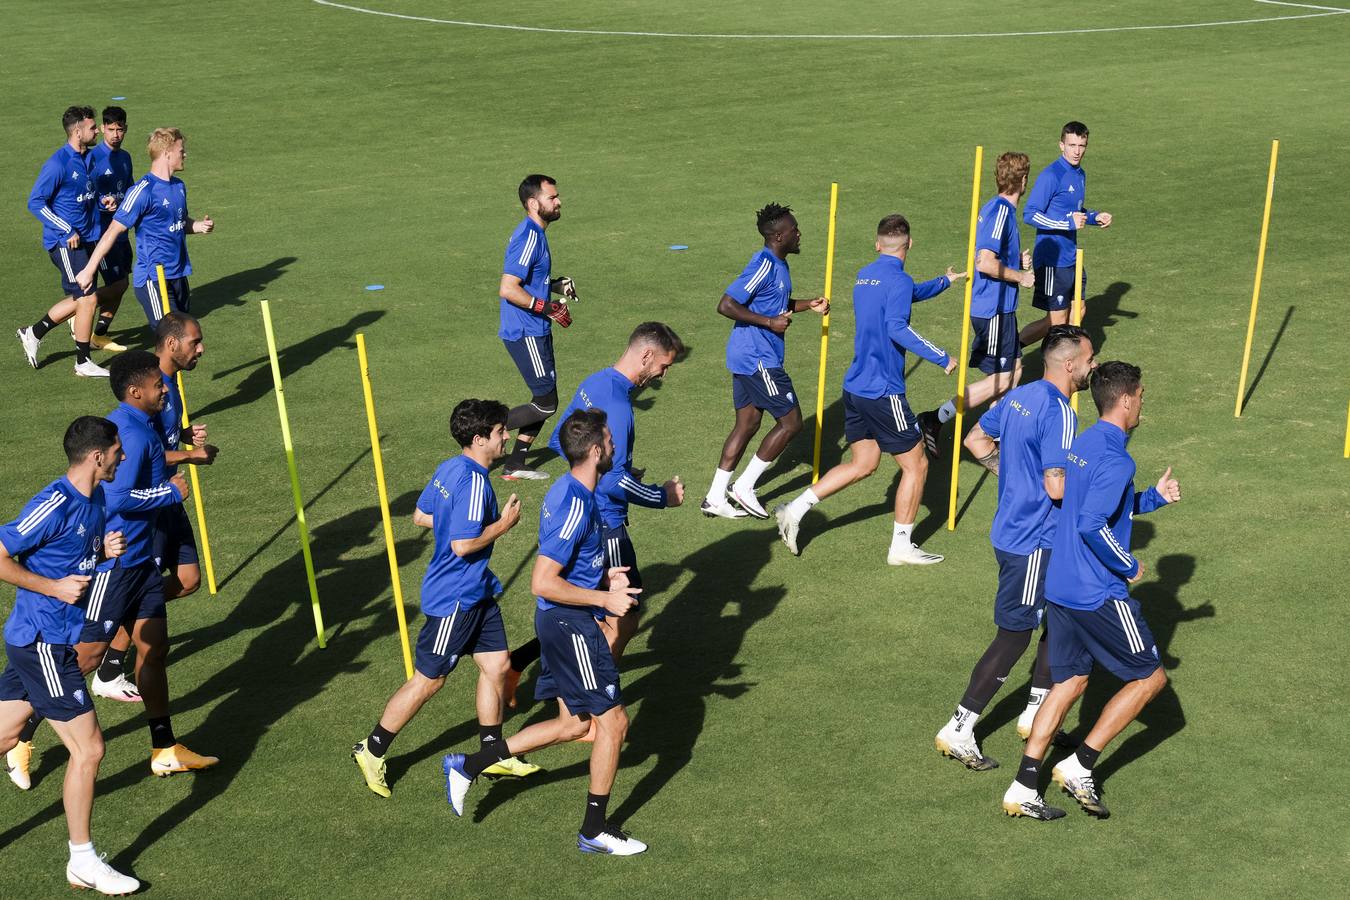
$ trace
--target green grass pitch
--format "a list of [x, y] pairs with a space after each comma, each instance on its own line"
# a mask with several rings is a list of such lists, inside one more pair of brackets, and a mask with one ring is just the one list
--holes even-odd
[[[1249, 0], [897, 3], [724, 2], [353, 0], [353, 5], [419, 18], [572, 29], [573, 34], [480, 28], [372, 15], [308, 1], [54, 4], [15, 0], [5, 8], [6, 163], [0, 171], [5, 327], [30, 324], [57, 296], [24, 200], [41, 161], [61, 143], [60, 111], [124, 95], [137, 171], [145, 171], [144, 133], [171, 124], [187, 133], [192, 211], [216, 218], [216, 234], [192, 239], [194, 311], [202, 315], [208, 353], [186, 389], [223, 453], [202, 479], [220, 589], [173, 604], [170, 677], [178, 733], [223, 760], [216, 771], [159, 781], [147, 773], [148, 739], [136, 709], [99, 706], [108, 741], [93, 822], [97, 846], [166, 897], [528, 896], [734, 897], [1015, 896], [1332, 896], [1347, 882], [1345, 586], [1350, 580], [1350, 463], [1340, 458], [1347, 396], [1345, 152], [1350, 145], [1350, 16]], [[1111, 820], [1040, 824], [1003, 818], [998, 801], [1021, 750], [1011, 723], [1024, 699], [1025, 662], [991, 706], [978, 733], [1003, 770], [979, 775], [938, 757], [931, 745], [990, 635], [995, 566], [987, 540], [995, 487], [968, 458], [961, 466], [961, 523], [945, 531], [949, 455], [932, 468], [917, 534], [948, 561], [930, 569], [887, 568], [891, 466], [806, 517], [804, 556], [792, 559], [769, 523], [706, 521], [696, 512], [731, 420], [717, 297], [758, 245], [753, 211], [771, 199], [796, 207], [805, 239], [791, 265], [799, 296], [822, 288], [829, 182], [841, 184], [825, 447], [827, 465], [841, 457], [840, 379], [851, 357], [850, 275], [871, 258], [872, 228], [884, 213], [905, 212], [916, 229], [909, 270], [925, 278], [965, 259], [973, 146], [985, 146], [984, 198], [998, 152], [1025, 150], [1037, 171], [1054, 158], [1059, 125], [1074, 117], [1091, 125], [1090, 200], [1117, 220], [1085, 237], [1089, 326], [1104, 358], [1141, 364], [1149, 395], [1132, 447], [1144, 482], [1172, 464], [1185, 499], [1135, 526], [1150, 576], [1135, 590], [1167, 658], [1172, 687], [1102, 757]], [[346, 756], [403, 677], [353, 337], [366, 333], [410, 618], [430, 544], [407, 514], [436, 462], [453, 452], [446, 416], [465, 395], [520, 402], [525, 390], [495, 335], [501, 248], [520, 215], [514, 186], [530, 170], [557, 177], [565, 213], [549, 234], [557, 271], [575, 277], [583, 298], [573, 328], [556, 336], [561, 392], [614, 359], [634, 323], [659, 317], [682, 333], [693, 353], [638, 404], [638, 461], [653, 477], [684, 476], [693, 502], [677, 512], [635, 512], [633, 531], [649, 587], [646, 618], [623, 669], [633, 722], [611, 806], [652, 851], [628, 862], [576, 853], [587, 748], [570, 745], [535, 754], [547, 772], [525, 783], [475, 786], [463, 821], [443, 801], [439, 755], [474, 743], [471, 673], [462, 670], [399, 738], [390, 760], [393, 800], [373, 797]], [[44, 342], [45, 367], [31, 372], [12, 342], [0, 357], [5, 387], [0, 513], [7, 517], [63, 467], [58, 437], [73, 416], [112, 408], [106, 384], [73, 378], [64, 328]], [[0, 782], [0, 897], [50, 896], [63, 889], [62, 749], [45, 729], [31, 794]], [[315, 642], [257, 302], [272, 300], [329, 645]], [[527, 568], [544, 484], [497, 485], [523, 495], [527, 520], [495, 550], [509, 633], [530, 634]], [[1272, 138], [1282, 150], [1245, 415], [1232, 417]], [[789, 334], [788, 368], [812, 416], [820, 335], [815, 317], [801, 314]], [[760, 495], [773, 504], [809, 482], [809, 433], [770, 471]], [[919, 306], [916, 327], [949, 349], [960, 341], [960, 294]], [[916, 411], [947, 397], [956, 381], [922, 365], [909, 382]], [[921, 35], [1060, 31], [1004, 37], [752, 39], [741, 34]], [[142, 314], [129, 294], [114, 333], [140, 341]], [[1113, 682], [1101, 675], [1081, 712], [1098, 710]], [[721, 34], [703, 38], [574, 33], [589, 31]], [[508, 719], [508, 734], [547, 709], [535, 704]]]

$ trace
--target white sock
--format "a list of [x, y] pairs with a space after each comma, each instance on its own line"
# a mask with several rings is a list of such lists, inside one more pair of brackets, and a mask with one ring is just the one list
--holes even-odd
[[959, 736], [973, 736], [973, 727], [979, 718], [978, 714], [958, 705], [947, 726], [952, 732]]
[[954, 418], [956, 414], [956, 409], [954, 401], [949, 399], [939, 408], [937, 413], [939, 422], [944, 424]]
[[816, 496], [811, 489], [807, 489], [788, 504], [788, 512], [789, 516], [795, 519], [801, 519], [812, 507], [820, 502], [820, 498]]
[[1028, 704], [1019, 717], [1019, 724], [1030, 724], [1033, 720], [1040, 706], [1050, 691], [1047, 689], [1043, 689], [1031, 688]]
[[754, 492], [757, 480], [771, 463], [760, 459], [757, 455], [753, 455], [746, 468], [736, 481], [736, 487], [745, 491]]
[[892, 548], [908, 548], [912, 543], [911, 536], [914, 525], [914, 523], [905, 524], [895, 523], [894, 526], [892, 542]]
[[81, 844], [69, 843], [70, 855], [70, 861], [72, 864], [81, 865], [97, 862], [97, 858], [92, 841]]
[[709, 504], [716, 504], [720, 502], [725, 502], [727, 489], [734, 472], [720, 469], [716, 470], [712, 484], [705, 498]]

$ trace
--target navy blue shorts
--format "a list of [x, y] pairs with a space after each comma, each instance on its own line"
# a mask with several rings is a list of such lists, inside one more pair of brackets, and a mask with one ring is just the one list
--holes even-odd
[[457, 607], [449, 617], [428, 616], [417, 638], [415, 653], [415, 669], [430, 679], [447, 677], [464, 655], [509, 650], [502, 617], [497, 602], [489, 599], [481, 601], [467, 609]]
[[180, 503], [162, 509], [157, 521], [152, 540], [152, 554], [160, 571], [172, 570], [183, 565], [198, 565], [199, 557], [192, 527], [185, 506]]
[[27, 701], [38, 715], [54, 721], [66, 722], [94, 709], [87, 691], [85, 679], [79, 668], [76, 650], [68, 644], [50, 644], [37, 641], [22, 647], [5, 643], [7, 666], [0, 674], [0, 701]]
[[609, 646], [595, 617], [586, 609], [565, 607], [536, 611], [535, 626], [541, 649], [540, 666], [535, 695], [538, 700], [561, 699], [573, 715], [600, 715], [622, 703], [618, 672]]
[[735, 410], [750, 406], [769, 412], [776, 419], [783, 418], [799, 406], [791, 380], [783, 368], [779, 367], [766, 369], [761, 366], [756, 372], [750, 375], [733, 374], [733, 402]]
[[503, 342], [532, 395], [536, 397], [556, 392], [556, 375], [552, 336], [550, 332], [540, 336], [526, 336], [518, 340]]
[[972, 337], [969, 366], [978, 369], [986, 374], [1006, 373], [1014, 371], [1017, 361], [1022, 355], [1018, 336], [1019, 332], [1015, 313], [1003, 313], [990, 318], [971, 317]]
[[[135, 294], [145, 313], [151, 330], [155, 328], [165, 313], [157, 278], [153, 275], [142, 285], [134, 287]], [[186, 278], [165, 279], [172, 310], [188, 314], [190, 305], [190, 292], [188, 283]]]
[[618, 566], [626, 566], [629, 570], [625, 573], [631, 587], [642, 588], [643, 584], [633, 545], [625, 524], [612, 528], [601, 526], [601, 536], [605, 559], [604, 563], [606, 570]]
[[994, 552], [999, 565], [999, 582], [995, 601], [994, 620], [997, 627], [1012, 631], [1033, 631], [1041, 622], [1046, 601], [1044, 591], [1046, 574], [1051, 554], [1050, 548], [1039, 548], [1029, 555], [1012, 554], [994, 547]]
[[[49, 255], [60, 275], [60, 283], [63, 296], [79, 298], [89, 295], [77, 284], [76, 276], [87, 265], [89, 258], [89, 250], [84, 244], [71, 250], [63, 241], [48, 251]], [[88, 294], [93, 294], [97, 284], [97, 274]]]
[[132, 271], [133, 257], [132, 249], [129, 241], [124, 238], [115, 241], [111, 248], [99, 265], [98, 271], [105, 284], [112, 284], [127, 278]]
[[1052, 676], [1055, 682], [1090, 673], [1094, 662], [1128, 682], [1148, 677], [1161, 665], [1156, 644], [1142, 615], [1139, 603], [1131, 597], [1123, 600], [1107, 600], [1094, 611], [1075, 610], [1050, 603], [1046, 627]]
[[[1071, 265], [1066, 267], [1036, 267], [1033, 305], [1042, 310], [1061, 310], [1069, 308], [1073, 301], [1074, 293], [1073, 287], [1075, 266]], [[1083, 273], [1083, 297], [1086, 298], [1086, 269]]]
[[137, 620], [167, 617], [161, 572], [151, 559], [129, 568], [123, 567], [119, 561], [113, 568], [95, 574], [89, 585], [86, 619], [80, 638], [80, 643], [105, 643], [110, 642], [118, 627], [125, 624], [129, 627]]
[[908, 405], [904, 394], [887, 395], [874, 399], [866, 398], [844, 391], [843, 396], [845, 415], [845, 434], [847, 442], [852, 443], [863, 440], [875, 440], [882, 451], [893, 455], [905, 453], [921, 442], [922, 436], [915, 417]]

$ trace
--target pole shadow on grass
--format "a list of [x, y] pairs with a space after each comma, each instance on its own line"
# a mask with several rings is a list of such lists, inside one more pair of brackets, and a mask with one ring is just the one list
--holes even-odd
[[1269, 366], [1277, 348], [1291, 319], [1295, 309], [1295, 305], [1290, 305], [1274, 337], [1266, 355], [1251, 384], [1245, 391], [1240, 409], [1244, 410], [1250, 401]]
[[[655, 565], [643, 571], [648, 597], [662, 593], [686, 571], [693, 576], [684, 588], [645, 618], [646, 649], [626, 656], [620, 666], [624, 681], [623, 698], [633, 718], [621, 757], [617, 793], [626, 795], [610, 816], [615, 823], [624, 823], [655, 797], [693, 759], [707, 716], [710, 697], [740, 698], [754, 687], [737, 660], [750, 628], [771, 615], [786, 594], [785, 586], [753, 586], [758, 573], [769, 563], [777, 536], [772, 531], [737, 531], [690, 554], [677, 565]], [[494, 784], [478, 801], [474, 814], [478, 822], [537, 784], [576, 779], [579, 809], [590, 762], [586, 759], [521, 780]], [[629, 789], [623, 773], [651, 761], [650, 769]], [[546, 715], [554, 715], [556, 708], [551, 701], [543, 706]], [[544, 750], [531, 759], [547, 764]], [[634, 679], [629, 673], [644, 671]]]
[[288, 267], [298, 261], [295, 256], [278, 257], [271, 262], [249, 269], [245, 269], [192, 288], [191, 295], [192, 313], [199, 318], [206, 316], [210, 311], [218, 307], [246, 305], [245, 296], [262, 292], [285, 274]]
[[[326, 329], [279, 350], [278, 359], [283, 378], [299, 371], [336, 348], [355, 349], [354, 335], [386, 315], [384, 310], [368, 310], [352, 316], [346, 323]], [[274, 388], [268, 355], [264, 354], [247, 362], [215, 373], [212, 379], [221, 379], [253, 366], [252, 371], [237, 385], [233, 393], [193, 412], [194, 420], [206, 418], [224, 411], [252, 403], [272, 392]]]

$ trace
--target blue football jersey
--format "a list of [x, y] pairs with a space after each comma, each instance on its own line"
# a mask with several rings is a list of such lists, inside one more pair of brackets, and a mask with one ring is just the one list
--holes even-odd
[[[997, 195], [980, 210], [977, 226], [976, 250], [990, 250], [1007, 268], [1019, 270], [1021, 249], [1015, 206], [1005, 198]], [[972, 287], [971, 316], [978, 318], [991, 318], [999, 314], [1014, 312], [1017, 307], [1019, 286], [1015, 283], [991, 277], [977, 270], [971, 273], [973, 278]]]
[[[789, 268], [785, 260], [781, 260], [766, 247], [756, 252], [744, 270], [725, 290], [725, 294], [757, 314], [772, 318], [784, 314], [789, 308], [792, 286]], [[748, 375], [753, 374], [762, 368], [783, 368], [785, 356], [784, 336], [750, 323], [734, 322], [726, 347], [726, 366], [733, 374]]]
[[[181, 450], [181, 429], [183, 402], [178, 388], [177, 379], [161, 372], [161, 378], [167, 389], [163, 410], [152, 419], [152, 424], [161, 439], [165, 452]], [[171, 465], [166, 462], [164, 466], [165, 479], [170, 478], [179, 471], [177, 464]]]
[[[606, 572], [601, 536], [601, 522], [594, 494], [572, 476], [569, 472], [557, 480], [547, 493], [542, 507], [538, 534], [540, 554], [560, 564], [562, 577], [572, 584], [585, 589], [598, 589]], [[543, 611], [560, 605], [536, 596], [537, 607]], [[598, 620], [608, 615], [601, 607], [592, 607], [592, 613]]]
[[148, 172], [128, 191], [114, 217], [117, 222], [136, 231], [136, 257], [133, 272], [133, 286], [140, 287], [156, 277], [155, 266], [163, 265], [166, 279], [186, 277], [192, 273], [186, 242], [188, 211], [186, 185], [175, 176], [166, 181]]
[[486, 527], [498, 521], [499, 509], [487, 470], [464, 454], [442, 462], [419, 498], [417, 508], [433, 517], [434, 552], [421, 586], [421, 607], [426, 616], [449, 616], [456, 608], [467, 609], [501, 594], [503, 586], [488, 566], [495, 545], [490, 543], [477, 551], [460, 557], [451, 548], [452, 541], [479, 538]]
[[[503, 273], [519, 278], [524, 289], [533, 297], [548, 301], [550, 294], [551, 256], [545, 230], [527, 216], [514, 230], [508, 242], [504, 256]], [[549, 332], [552, 323], [548, 317], [516, 306], [503, 299], [500, 302], [500, 318], [499, 337], [505, 340], [518, 340], [526, 336], [541, 336]]]
[[998, 503], [990, 534], [992, 546], [1009, 553], [1027, 556], [1037, 549], [1052, 547], [1058, 515], [1057, 506], [1044, 489], [1044, 473], [1047, 469], [1067, 467], [1068, 452], [1076, 435], [1077, 417], [1065, 396], [1051, 383], [1042, 379], [1014, 389], [980, 417], [979, 424], [984, 433], [999, 442]]
[[27, 207], [42, 225], [42, 239], [45, 248], [49, 250], [66, 241], [73, 231], [78, 233], [83, 244], [93, 245], [101, 235], [99, 220], [95, 213], [96, 193], [90, 170], [89, 153], [79, 153], [66, 143], [44, 162], [29, 196]]
[[1023, 216], [1025, 222], [1037, 229], [1033, 253], [1033, 265], [1037, 267], [1066, 267], [1075, 265], [1077, 241], [1077, 231], [1070, 216], [1074, 211], [1087, 213], [1087, 225], [1095, 224], [1097, 211], [1088, 209], [1085, 200], [1085, 171], [1079, 166], [1074, 166], [1061, 156], [1038, 174], [1025, 204]]
[[117, 426], [125, 458], [118, 467], [115, 479], [106, 485], [105, 492], [109, 530], [124, 532], [127, 547], [120, 559], [122, 567], [131, 567], [151, 559], [154, 527], [161, 508], [182, 503], [184, 498], [169, 481], [165, 471], [163, 438], [153, 423], [153, 417], [123, 402], [105, 417]]
[[916, 332], [909, 323], [913, 303], [939, 294], [951, 284], [945, 275], [917, 286], [904, 268], [904, 261], [894, 256], [882, 255], [858, 272], [853, 290], [853, 303], [855, 319], [855, 354], [844, 380], [843, 389], [857, 396], [871, 399], [905, 393], [904, 367], [906, 350], [912, 350], [931, 362], [945, 367], [949, 360], [948, 355]]
[[[34, 574], [53, 579], [60, 579], [72, 574], [93, 576], [101, 554], [105, 525], [104, 493], [102, 485], [95, 486], [92, 496], [86, 498], [63, 476], [47, 486], [27, 503], [17, 518], [0, 528], [0, 542], [13, 558]], [[12, 611], [4, 627], [5, 642], [17, 646], [25, 646], [39, 639], [50, 644], [75, 644], [79, 639], [84, 621], [84, 603], [70, 604], [20, 587]]]
[[[133, 186], [133, 162], [130, 153], [123, 149], [112, 150], [106, 143], [99, 143], [89, 151], [89, 167], [95, 191], [95, 203], [100, 223], [100, 231], [106, 230], [113, 219], [116, 210], [104, 210], [101, 201], [103, 197], [112, 196], [117, 206], [121, 205], [126, 193]], [[118, 238], [119, 242], [128, 242], [128, 236], [125, 232]]]

